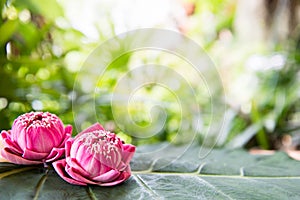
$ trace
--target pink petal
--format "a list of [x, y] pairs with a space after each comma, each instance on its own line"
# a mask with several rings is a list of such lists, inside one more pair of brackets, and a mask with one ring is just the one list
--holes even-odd
[[97, 130], [106, 130], [98, 123], [96, 123], [94, 124], [83, 131], [76, 136], [77, 139], [79, 137], [83, 134]]
[[112, 149], [108, 152], [109, 151], [104, 152], [107, 154], [101, 153], [103, 154], [97, 154], [97, 159], [103, 164], [111, 168], [117, 169], [120, 170], [123, 168], [124, 170], [124, 163], [122, 161], [122, 151], [119, 147]]
[[66, 143], [66, 141], [67, 141], [71, 138], [72, 126], [70, 126], [71, 132], [69, 132], [65, 131], [65, 134], [63, 139], [59, 145], [56, 147], [60, 148], [64, 148]]
[[81, 166], [88, 172], [89, 172], [90, 176], [93, 177], [98, 175], [101, 170], [101, 167], [102, 165], [98, 159], [95, 159], [95, 157], [91, 157], [87, 162], [83, 163], [82, 160], [78, 161]]
[[[103, 164], [101, 164], [101, 166], [100, 170], [98, 174], [103, 174], [111, 170], [112, 168], [109, 167]], [[97, 174], [97, 176], [98, 176], [98, 175]]]
[[96, 156], [90, 153], [89, 153], [86, 146], [82, 144], [81, 145], [77, 145], [77, 142], [74, 142], [71, 148], [70, 157], [76, 159], [81, 166], [87, 171], [89, 171], [89, 170], [91, 163], [90, 163], [94, 156]]
[[67, 125], [65, 128], [65, 133], [66, 135], [70, 135], [71, 137], [72, 131], [72, 126], [71, 125]]
[[71, 125], [67, 125], [64, 131], [64, 136], [63, 140], [62, 140], [60, 145], [57, 147], [61, 147], [59, 148], [64, 147], [65, 147], [66, 141], [67, 141], [71, 138], [72, 132], [72, 127]]
[[77, 154], [78, 148], [80, 145], [78, 145], [78, 140], [74, 139], [71, 141], [69, 140], [67, 141], [65, 146], [69, 149], [68, 152], [69, 154], [65, 156], [69, 156], [75, 158]]
[[135, 152], [135, 148], [136, 150], [135, 146], [134, 146], [130, 144], [124, 144], [123, 147], [122, 159], [125, 164], [125, 165], [129, 165], [130, 161], [132, 158]]
[[[24, 134], [24, 139], [19, 138], [18, 143], [22, 149], [28, 148], [33, 150], [35, 151], [39, 151], [40, 148], [42, 152], [41, 146], [42, 141], [39, 141], [43, 138], [38, 136], [42, 135], [38, 133], [41, 131], [37, 130], [41, 128], [34, 128], [33, 126], [29, 126], [26, 131], [22, 131], [25, 132], [27, 132], [27, 134]], [[26, 142], [24, 146], [22, 143], [24, 142]], [[49, 140], [48, 137], [47, 140]], [[44, 152], [46, 152], [45, 150]]]
[[[27, 131], [27, 134], [25, 135], [26, 141], [26, 147], [27, 149], [31, 149], [33, 151], [48, 153], [49, 153], [54, 146], [56, 141], [53, 139], [53, 135], [55, 134], [50, 128], [29, 126], [26, 131]], [[18, 139], [18, 144], [23, 141], [19, 140]]]
[[[3, 148], [4, 150], [4, 142], [2, 137], [1, 136], [0, 134], [0, 152]], [[3, 158], [1, 155], [1, 152], [0, 155], [0, 162], [10, 162], [8, 160]]]
[[19, 127], [15, 128], [13, 125], [11, 132], [11, 137], [10, 135], [11, 141], [16, 142], [21, 149], [27, 148], [26, 147], [27, 142], [26, 139], [26, 133], [25, 128], [18, 125], [20, 127], [18, 128]]
[[134, 153], [136, 149], [137, 148], [133, 145], [129, 144], [123, 144], [123, 151], [125, 151]]
[[2, 157], [8, 160], [13, 163], [17, 164], [26, 165], [36, 164], [40, 164], [43, 162], [41, 161], [28, 160], [24, 158], [19, 155], [15, 154], [12, 152], [11, 152], [9, 148], [5, 147], [5, 148], [1, 150], [1, 153]]
[[[62, 141], [64, 141], [65, 137], [65, 135], [64, 128], [62, 124], [58, 123], [57, 125], [50, 128], [48, 128], [42, 127], [42, 130], [44, 130], [46, 136], [45, 139], [47, 136], [52, 143], [51, 148], [56, 147], [60, 147], [62, 145]], [[49, 152], [48, 150], [47, 152]]]
[[87, 184], [73, 179], [70, 177], [68, 175], [65, 171], [66, 165], [66, 160], [64, 159], [60, 160], [59, 160], [52, 163], [53, 166], [55, 170], [61, 178], [65, 180], [67, 182], [71, 184], [86, 186]]
[[75, 180], [88, 184], [96, 184], [96, 183], [90, 180], [83, 176], [79, 173], [78, 172], [75, 168], [69, 167], [71, 166], [66, 165], [65, 169], [68, 175], [74, 179]]
[[74, 141], [74, 139], [72, 138], [70, 138], [66, 141], [65, 146], [65, 156], [68, 157], [70, 156], [70, 152], [72, 145]]
[[68, 147], [72, 145], [70, 144], [71, 140], [72, 127], [71, 125], [67, 125], [65, 129], [65, 137], [59, 146], [59, 148], [53, 148], [48, 156], [47, 155], [46, 162], [50, 162], [56, 160], [62, 156], [64, 153], [65, 155], [65, 149], [68, 150], [67, 147], [67, 141], [69, 141], [68, 143]]
[[121, 183], [125, 181], [129, 178], [131, 174], [127, 172], [123, 171], [125, 172], [122, 172], [120, 176], [116, 180], [112, 182], [102, 183], [97, 184], [97, 185], [102, 186], [113, 186]]
[[70, 157], [75, 158], [79, 159], [77, 160], [82, 160], [83, 157], [87, 157], [88, 155], [90, 158], [90, 153], [87, 152], [87, 147], [83, 144], [82, 143], [82, 142], [75, 139], [71, 147], [70, 152]]
[[28, 149], [24, 149], [24, 151], [22, 157], [26, 159], [33, 160], [42, 160], [40, 161], [44, 160], [47, 157], [48, 153], [42, 153], [33, 151]]
[[86, 177], [90, 176], [89, 175], [89, 173], [85, 171], [82, 167], [75, 159], [68, 157], [66, 159], [67, 165], [68, 165], [73, 168], [77, 168], [76, 169], [78, 172], [79, 173]]
[[3, 140], [2, 141], [4, 145], [4, 147], [11, 149], [9, 150], [16, 154], [21, 154], [19, 155], [23, 154], [23, 152], [20, 148], [15, 142], [11, 141], [11, 139], [9, 135], [9, 134], [6, 133], [8, 132], [2, 132], [1, 137], [2, 135]]
[[11, 138], [10, 135], [11, 137], [11, 131], [10, 130], [8, 131], [3, 130], [0, 135], [2, 138], [2, 139]]
[[50, 162], [58, 159], [63, 156], [65, 152], [65, 148], [53, 148], [50, 153], [46, 158], [46, 162]]
[[[72, 184], [79, 185], [83, 185], [92, 184], [102, 186], [111, 186], [116, 185], [128, 179], [131, 175], [129, 166], [126, 168], [124, 172], [119, 172], [116, 170], [112, 170], [108, 172], [97, 177], [93, 178], [93, 180], [90, 180], [82, 174], [82, 170], [79, 165], [76, 165], [80, 168], [74, 167], [72, 167], [67, 164], [66, 159], [64, 159], [53, 162], [53, 166], [55, 170], [59, 175], [62, 178], [67, 182]], [[72, 158], [73, 162], [71, 163], [76, 163]]]
[[52, 135], [57, 138], [61, 138], [59, 140], [60, 142], [62, 137], [63, 138], [65, 134], [65, 128], [62, 121], [60, 120], [58, 120], [56, 124], [55, 122], [51, 128], [51, 130], [56, 134]]
[[131, 175], [131, 171], [130, 166], [126, 166], [128, 167], [122, 172], [121, 173], [118, 178], [111, 182], [103, 183], [99, 183], [96, 185], [105, 186], [111, 186], [119, 184], [127, 180]]
[[116, 170], [113, 169], [109, 171], [105, 173], [93, 178], [94, 181], [105, 183], [113, 181], [119, 177], [121, 173], [122, 172], [120, 172], [117, 170]]

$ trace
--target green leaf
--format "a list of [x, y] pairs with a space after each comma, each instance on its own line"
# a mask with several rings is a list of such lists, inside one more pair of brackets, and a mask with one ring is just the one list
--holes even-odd
[[63, 15], [63, 11], [61, 7], [58, 3], [57, 1], [36, 0], [35, 0], [24, 0], [20, 1], [14, 1], [14, 6], [15, 6], [19, 9], [28, 9], [35, 14], [41, 14], [45, 17], [51, 20], [54, 20], [58, 17]]
[[17, 20], [9, 20], [5, 22], [6, 23], [1, 24], [0, 29], [0, 36], [1, 34], [0, 41], [0, 47], [5, 45], [8, 40], [10, 39], [15, 32], [18, 27], [19, 23]]
[[[120, 185], [112, 187], [103, 187], [95, 186], [83, 187], [68, 184], [57, 175], [53, 169], [48, 170], [40, 166], [32, 168], [26, 168], [22, 172], [20, 167], [12, 164], [4, 163], [0, 163], [0, 196], [6, 199], [118, 199], [281, 199], [299, 199], [300, 177], [300, 162], [290, 159], [284, 152], [277, 152], [273, 155], [269, 156], [263, 155], [251, 155], [246, 151], [242, 149], [231, 150], [223, 149], [216, 149], [211, 151], [192, 144], [187, 150], [185, 146], [173, 146], [166, 143], [139, 147], [131, 163], [133, 174], [131, 178], [124, 183]], [[207, 157], [201, 158], [204, 152], [209, 152]], [[5, 172], [7, 176], [2, 176]]]

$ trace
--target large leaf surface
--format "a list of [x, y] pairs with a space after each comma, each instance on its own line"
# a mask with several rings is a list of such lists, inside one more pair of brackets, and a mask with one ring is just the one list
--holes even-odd
[[133, 174], [131, 178], [124, 183], [120, 185], [112, 187], [102, 187], [96, 186], [84, 187], [72, 185], [65, 182], [51, 169], [50, 170], [42, 167], [22, 167], [6, 163], [0, 163], [0, 199], [118, 199], [300, 199], [300, 162], [290, 159], [284, 152], [278, 152], [271, 156], [255, 155], [251, 155], [247, 152], [243, 150], [214, 150], [208, 153], [206, 157], [201, 158], [200, 146], [192, 146], [187, 149], [184, 147], [176, 147], [164, 143], [157, 145], [139, 147], [131, 163]]

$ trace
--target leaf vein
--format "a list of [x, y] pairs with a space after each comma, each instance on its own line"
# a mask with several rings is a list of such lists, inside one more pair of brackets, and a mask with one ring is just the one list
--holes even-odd
[[139, 175], [135, 175], [137, 181], [148, 191], [156, 198], [154, 199], [161, 199], [157, 193], [151, 189], [151, 188]]

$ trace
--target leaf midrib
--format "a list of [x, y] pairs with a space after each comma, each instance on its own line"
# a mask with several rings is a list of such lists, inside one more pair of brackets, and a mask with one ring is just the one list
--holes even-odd
[[207, 177], [211, 177], [230, 178], [242, 178], [247, 179], [251, 178], [256, 179], [300, 179], [300, 176], [251, 176], [243, 175], [245, 176], [237, 175], [230, 175], [212, 174], [203, 174], [195, 172], [162, 172], [144, 171], [132, 171], [132, 175], [158, 175], [183, 176], [192, 176]]

